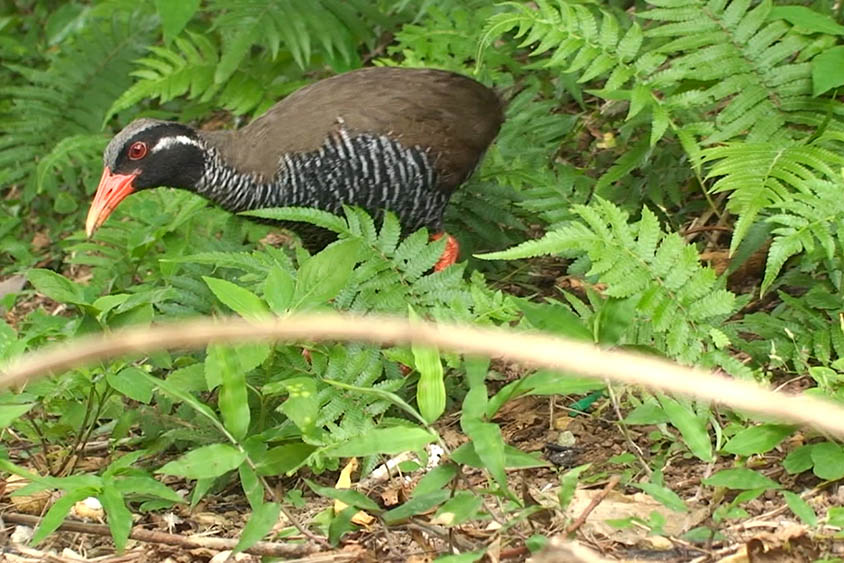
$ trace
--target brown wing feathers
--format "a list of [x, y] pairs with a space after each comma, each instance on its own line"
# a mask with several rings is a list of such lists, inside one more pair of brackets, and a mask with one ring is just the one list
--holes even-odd
[[408, 147], [418, 146], [426, 149], [434, 161], [439, 177], [438, 187], [451, 191], [470, 175], [486, 148], [496, 135], [503, 119], [501, 102], [492, 91], [468, 78], [449, 72], [424, 69], [409, 70], [382, 67], [362, 69], [327, 79], [298, 90], [271, 108], [262, 116], [247, 126], [228, 134], [208, 136], [229, 163], [241, 172], [259, 174], [267, 180], [275, 175], [282, 154], [316, 151], [331, 133], [342, 125], [352, 134], [365, 133], [388, 136]]

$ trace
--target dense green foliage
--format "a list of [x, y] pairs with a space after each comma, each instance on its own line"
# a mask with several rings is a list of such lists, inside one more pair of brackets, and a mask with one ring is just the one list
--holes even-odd
[[[835, 89], [844, 84], [844, 25], [828, 0], [800, 6], [774, 0], [546, 0], [503, 2], [439, 0], [255, 0], [175, 2], [8, 0], [0, 3], [0, 146], [0, 275], [24, 274], [30, 285], [0, 298], [9, 323], [0, 322], [0, 361], [55, 341], [94, 332], [194, 316], [236, 314], [247, 318], [329, 308], [541, 329], [610, 346], [627, 346], [745, 378], [810, 377], [809, 392], [844, 400], [844, 267], [844, 106]], [[259, 540], [275, 523], [280, 501], [265, 480], [307, 469], [316, 474], [339, 468], [342, 457], [362, 456], [365, 475], [387, 454], [420, 449], [438, 437], [430, 425], [447, 409], [462, 407], [461, 429], [474, 440], [421, 482], [416, 504], [382, 514], [386, 523], [433, 508], [481, 519], [486, 508], [472, 496], [450, 495], [458, 463], [487, 469], [491, 494], [505, 499], [514, 519], [532, 511], [511, 492], [505, 469], [545, 463], [506, 445], [492, 417], [506, 401], [523, 394], [577, 394], [603, 386], [540, 371], [501, 388], [487, 390], [488, 364], [417, 348], [313, 345], [307, 361], [296, 346], [213, 346], [201, 353], [161, 353], [90, 366], [0, 394], [2, 438], [43, 447], [64, 443], [62, 455], [11, 460], [3, 447], [1, 468], [33, 479], [27, 490], [56, 487], [69, 493], [49, 510], [35, 540], [53, 532], [76, 499], [99, 496], [118, 546], [125, 545], [133, 512], [162, 509], [185, 500], [152, 476], [155, 472], [195, 479], [190, 504], [232, 481], [239, 481], [255, 515], [243, 544]], [[246, 122], [292, 90], [321, 77], [370, 64], [438, 67], [469, 74], [497, 89], [507, 101], [507, 121], [477, 174], [452, 200], [446, 226], [460, 239], [466, 262], [437, 273], [429, 271], [444, 247], [421, 231], [401, 240], [394, 216], [379, 225], [359, 209], [347, 209], [344, 218], [300, 208], [264, 211], [261, 216], [310, 222], [338, 233], [338, 241], [315, 255], [270, 243], [272, 228], [215, 209], [196, 196], [163, 188], [127, 198], [90, 242], [81, 230], [108, 137], [141, 115], [229, 127]], [[708, 405], [637, 392], [625, 424], [656, 424], [670, 445], [650, 459], [657, 476], [669, 455], [684, 450], [703, 460], [766, 453], [788, 436], [791, 429], [710, 411]], [[841, 446], [823, 441], [791, 452], [785, 470], [830, 480], [844, 477]], [[746, 491], [714, 514], [714, 523], [737, 516], [736, 506], [775, 487], [747, 468], [715, 474], [707, 484]], [[109, 438], [114, 461], [97, 475], [73, 474], [80, 449], [92, 437]], [[535, 281], [546, 263], [523, 260], [544, 255], [584, 282], [582, 291], [542, 288]], [[729, 249], [731, 263], [721, 275], [700, 261], [701, 253]], [[728, 285], [728, 276], [764, 252], [764, 271]], [[644, 489], [665, 504], [683, 503], [655, 477]], [[784, 500], [809, 525], [816, 515], [799, 497]], [[350, 525], [338, 515], [325, 531], [335, 542]], [[374, 512], [367, 500], [348, 495], [343, 501]]]

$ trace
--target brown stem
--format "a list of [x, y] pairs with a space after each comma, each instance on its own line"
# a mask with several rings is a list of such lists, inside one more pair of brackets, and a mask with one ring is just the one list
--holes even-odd
[[[130, 539], [144, 542], [179, 546], [187, 549], [206, 548], [220, 551], [231, 550], [237, 545], [238, 539], [222, 538], [202, 536], [185, 536], [135, 527], [130, 533]], [[295, 544], [277, 543], [261, 541], [255, 544], [244, 552], [258, 555], [276, 557], [299, 557], [318, 552], [320, 548], [313, 544]], [[84, 533], [101, 536], [111, 536], [109, 526], [68, 520], [60, 525], [59, 530]], [[40, 523], [40, 517], [16, 513], [5, 513], [0, 516], [5, 522], [35, 527]]]
[[250, 341], [305, 341], [348, 340], [383, 344], [416, 343], [462, 353], [506, 359], [534, 367], [541, 367], [624, 383], [642, 385], [727, 405], [735, 409], [808, 425], [838, 437], [844, 437], [844, 409], [830, 402], [812, 397], [777, 393], [756, 384], [677, 365], [666, 360], [618, 350], [607, 350], [588, 344], [540, 334], [532, 334], [508, 329], [437, 324], [421, 321], [411, 322], [395, 318], [345, 314], [316, 313], [287, 316], [251, 323], [237, 318], [199, 320], [153, 327], [129, 329], [98, 336], [80, 338], [20, 357], [0, 374], [0, 388], [20, 384], [33, 377], [57, 372], [97, 360], [164, 349], [197, 348], [212, 342], [232, 343]]
[[566, 535], [572, 535], [584, 524], [589, 515], [606, 497], [619, 482], [620, 478], [618, 475], [613, 475], [602, 490], [592, 500], [588, 506], [584, 509], [580, 515], [566, 530]]

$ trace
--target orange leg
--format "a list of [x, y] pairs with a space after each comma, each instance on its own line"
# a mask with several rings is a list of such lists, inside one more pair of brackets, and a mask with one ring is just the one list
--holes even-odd
[[446, 236], [447, 238], [445, 249], [441, 257], [435, 265], [433, 269], [436, 272], [441, 271], [455, 263], [458, 259], [460, 250], [458, 241], [452, 236], [444, 232], [431, 234], [430, 240], [434, 241]]

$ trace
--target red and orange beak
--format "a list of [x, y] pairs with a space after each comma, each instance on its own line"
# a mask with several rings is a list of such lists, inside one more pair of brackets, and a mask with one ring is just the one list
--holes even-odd
[[112, 174], [109, 168], [105, 167], [94, 198], [88, 213], [86, 223], [86, 233], [89, 238], [94, 232], [106, 219], [119, 203], [134, 191], [133, 182], [138, 174]]

